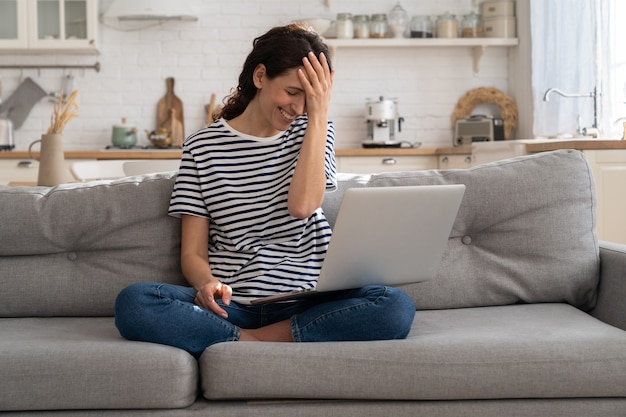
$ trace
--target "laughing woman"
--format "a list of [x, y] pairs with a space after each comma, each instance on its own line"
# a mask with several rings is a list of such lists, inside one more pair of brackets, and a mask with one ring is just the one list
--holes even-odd
[[181, 258], [182, 271], [190, 287], [159, 283], [137, 283], [123, 290], [116, 301], [116, 324], [121, 334], [128, 339], [166, 344], [184, 349], [197, 357], [211, 344], [229, 341], [257, 341], [298, 342], [395, 339], [407, 337], [415, 312], [415, 305], [405, 293], [386, 286], [369, 286], [307, 300], [252, 306], [249, 302], [256, 298], [315, 286], [331, 236], [330, 227], [321, 208], [325, 192], [334, 190], [337, 185], [334, 152], [334, 125], [327, 119], [334, 75], [324, 41], [309, 28], [293, 24], [274, 28], [254, 40], [253, 49], [245, 61], [237, 86], [214, 123], [188, 137], [183, 146], [183, 156], [171, 199], [169, 214], [182, 218]]

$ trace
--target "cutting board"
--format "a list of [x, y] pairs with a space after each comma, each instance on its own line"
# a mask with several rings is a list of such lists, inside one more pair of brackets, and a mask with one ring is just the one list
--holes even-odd
[[157, 128], [166, 128], [170, 133], [173, 147], [181, 147], [184, 140], [184, 125], [183, 102], [174, 94], [174, 87], [175, 81], [173, 77], [168, 77], [166, 80], [166, 93], [164, 97], [159, 100], [157, 107]]

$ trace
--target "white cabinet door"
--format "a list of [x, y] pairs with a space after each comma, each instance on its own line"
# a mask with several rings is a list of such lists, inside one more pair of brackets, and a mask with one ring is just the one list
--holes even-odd
[[29, 47], [37, 49], [66, 50], [66, 49], [87, 50], [96, 48], [97, 12], [97, 0], [29, 0]]
[[97, 52], [98, 0], [0, 0], [0, 50], [7, 52], [22, 50], [48, 52], [60, 51], [69, 52]]
[[626, 244], [626, 150], [594, 150], [592, 151], [583, 151], [591, 166], [596, 184], [597, 198], [597, 223], [598, 239]]
[[437, 158], [434, 156], [343, 156], [337, 158], [339, 172], [363, 174], [389, 172], [437, 169]]
[[27, 12], [27, 3], [23, 0], [0, 0], [0, 48], [21, 49], [27, 48], [28, 44], [28, 36], [27, 27], [28, 23]]

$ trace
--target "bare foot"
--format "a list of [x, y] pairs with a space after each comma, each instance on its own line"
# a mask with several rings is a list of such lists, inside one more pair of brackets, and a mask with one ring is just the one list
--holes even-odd
[[242, 329], [241, 332], [240, 341], [262, 341], [285, 342], [293, 342], [292, 332], [289, 319], [284, 321], [280, 322], [256, 329]]

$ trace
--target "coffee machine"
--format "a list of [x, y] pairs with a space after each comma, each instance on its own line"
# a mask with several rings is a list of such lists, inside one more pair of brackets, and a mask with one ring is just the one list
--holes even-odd
[[397, 132], [401, 132], [401, 124], [405, 119], [398, 116], [397, 103], [396, 99], [386, 99], [381, 95], [378, 100], [366, 102], [365, 117], [367, 124], [367, 140], [363, 142], [363, 147], [369, 148], [372, 147], [400, 147], [402, 143], [396, 140], [396, 124], [397, 126]]

